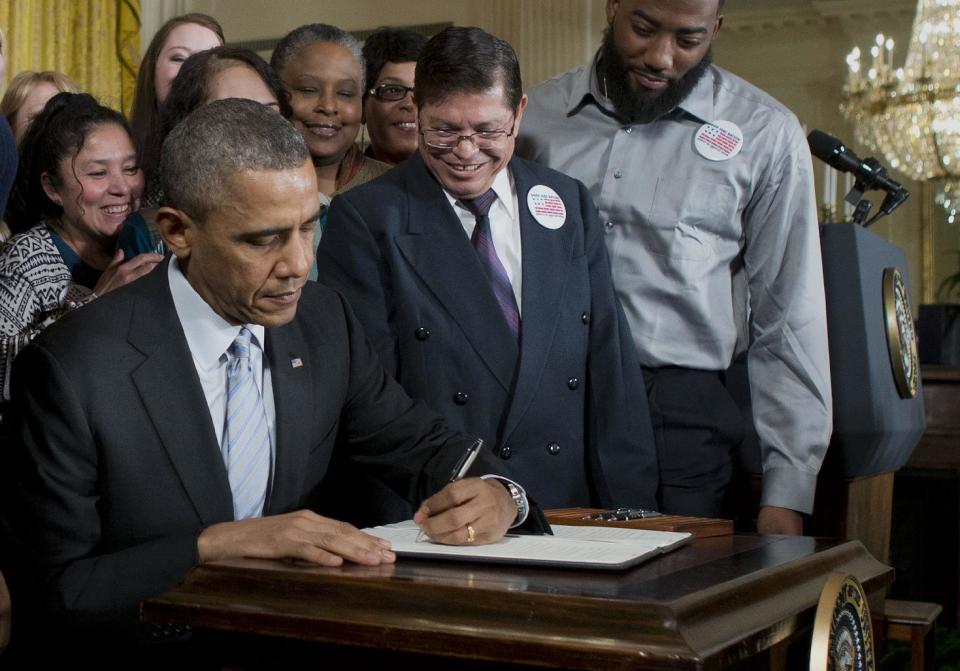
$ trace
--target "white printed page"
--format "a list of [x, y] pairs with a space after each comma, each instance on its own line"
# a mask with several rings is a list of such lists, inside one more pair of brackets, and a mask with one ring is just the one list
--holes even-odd
[[663, 532], [602, 527], [580, 527], [553, 525], [554, 535], [507, 535], [497, 543], [485, 545], [451, 546], [433, 543], [426, 539], [417, 540], [419, 529], [409, 521], [397, 524], [367, 529], [367, 533], [390, 540], [394, 551], [401, 556], [460, 559], [526, 564], [540, 564], [584, 568], [622, 568], [633, 565], [684, 543], [692, 536], [688, 533]]

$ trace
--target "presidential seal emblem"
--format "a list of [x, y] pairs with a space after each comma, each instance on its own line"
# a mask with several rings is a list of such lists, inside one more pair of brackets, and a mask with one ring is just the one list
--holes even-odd
[[853, 576], [834, 574], [829, 577], [821, 593], [815, 617], [809, 669], [812, 671], [875, 671], [873, 636], [869, 608], [862, 586]]
[[906, 399], [914, 398], [919, 390], [919, 364], [913, 320], [907, 289], [901, 273], [896, 267], [885, 268], [882, 281], [883, 289], [883, 300], [885, 327], [889, 355], [896, 387], [901, 398]]

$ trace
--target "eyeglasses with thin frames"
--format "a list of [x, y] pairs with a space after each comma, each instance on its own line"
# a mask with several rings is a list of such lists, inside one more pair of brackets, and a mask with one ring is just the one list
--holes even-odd
[[469, 134], [461, 134], [453, 130], [437, 129], [422, 129], [418, 132], [423, 136], [425, 144], [430, 148], [449, 151], [457, 147], [461, 142], [466, 141], [472, 142], [478, 150], [495, 149], [503, 146], [506, 140], [514, 134], [516, 117], [510, 123], [511, 128], [509, 131], [504, 129], [479, 131]]

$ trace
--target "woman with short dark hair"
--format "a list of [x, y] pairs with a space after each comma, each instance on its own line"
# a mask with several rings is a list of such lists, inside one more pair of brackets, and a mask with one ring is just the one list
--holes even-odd
[[[334, 196], [383, 174], [391, 166], [364, 155], [356, 143], [361, 124], [364, 83], [364, 62], [359, 43], [351, 34], [337, 27], [325, 24], [309, 24], [295, 29], [282, 38], [271, 56], [271, 64], [279, 75], [291, 98], [292, 115], [291, 120], [303, 137], [311, 154], [318, 182], [318, 196], [322, 210], [315, 238], [317, 243], [326, 221], [326, 207]], [[317, 279], [316, 263], [310, 271], [310, 279]]]

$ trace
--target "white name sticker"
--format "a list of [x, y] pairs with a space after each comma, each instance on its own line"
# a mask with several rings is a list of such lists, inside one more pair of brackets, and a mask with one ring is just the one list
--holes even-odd
[[695, 146], [698, 153], [705, 158], [712, 161], [723, 161], [731, 159], [741, 151], [744, 140], [742, 131], [736, 124], [730, 121], [720, 120], [712, 123], [705, 123], [697, 131], [695, 137]]
[[527, 206], [534, 219], [542, 226], [548, 229], [555, 230], [563, 226], [566, 219], [566, 208], [560, 196], [552, 189], [544, 185], [536, 185], [530, 189], [527, 195]]

